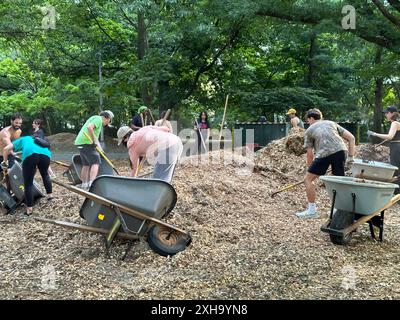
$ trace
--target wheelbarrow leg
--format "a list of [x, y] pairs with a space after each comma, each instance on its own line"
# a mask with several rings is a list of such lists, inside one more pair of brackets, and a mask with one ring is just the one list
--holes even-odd
[[371, 236], [372, 238], [376, 240], [375, 231], [374, 233], [374, 228], [373, 224], [371, 220], [368, 221], [368, 222], [370, 230]]
[[118, 232], [121, 225], [121, 222], [118, 216], [117, 216], [114, 221], [109, 233], [107, 234], [105, 238], [106, 254], [109, 255], [109, 250], [114, 239]]
[[382, 243], [383, 241], [383, 237], [384, 221], [384, 211], [382, 211], [380, 216], [379, 223], [379, 239]]
[[131, 250], [133, 246], [134, 242], [134, 240], [130, 240], [128, 244], [127, 248], [122, 258], [120, 259], [123, 261], [125, 260], [128, 254]]

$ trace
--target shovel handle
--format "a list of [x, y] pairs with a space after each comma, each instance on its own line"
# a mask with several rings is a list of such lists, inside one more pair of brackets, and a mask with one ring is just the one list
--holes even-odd
[[[106, 161], [112, 168], [117, 174], [118, 176], [119, 174], [119, 173], [111, 161], [100, 149], [96, 144], [96, 149], [99, 153]], [[93, 144], [93, 142], [90, 136], [85, 132], [83, 132], [86, 138]]]
[[285, 188], [279, 190], [271, 194], [271, 197], [273, 197], [277, 194], [291, 189], [305, 182], [304, 181], [304, 180], [298, 182], [285, 187]]

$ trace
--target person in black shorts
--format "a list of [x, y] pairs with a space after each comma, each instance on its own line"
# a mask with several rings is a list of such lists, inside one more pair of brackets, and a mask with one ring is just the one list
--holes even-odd
[[[333, 121], [323, 120], [322, 112], [318, 109], [311, 109], [306, 113], [306, 118], [310, 126], [305, 133], [305, 147], [307, 150], [307, 163], [308, 169], [304, 179], [308, 202], [308, 209], [302, 212], [296, 213], [299, 218], [311, 218], [317, 216], [316, 203], [316, 194], [315, 187], [313, 183], [319, 176], [324, 175], [331, 166], [333, 175], [344, 176], [346, 162], [349, 163], [353, 162], [355, 147], [355, 138], [351, 133]], [[349, 143], [348, 157], [346, 161], [346, 155], [347, 148], [344, 139]]]

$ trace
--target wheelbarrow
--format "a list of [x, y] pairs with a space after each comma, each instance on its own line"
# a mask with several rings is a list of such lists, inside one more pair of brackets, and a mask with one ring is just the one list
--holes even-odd
[[353, 177], [361, 178], [371, 180], [381, 181], [385, 182], [389, 182], [393, 181], [393, 175], [398, 169], [397, 167], [386, 163], [374, 161], [365, 161], [361, 159], [355, 159], [351, 167], [351, 173]]
[[[72, 157], [70, 166], [69, 167], [63, 174], [64, 177], [67, 177], [70, 182], [75, 185], [80, 184], [82, 183], [81, 179], [80, 179], [82, 167], [82, 162], [81, 158], [79, 154], [74, 154]], [[98, 175], [96, 176], [107, 175], [114, 175], [114, 171], [113, 169], [107, 161], [102, 160], [100, 166], [99, 165]]]
[[321, 227], [321, 231], [328, 233], [333, 244], [343, 245], [348, 244], [357, 228], [364, 223], [368, 223], [369, 225], [372, 238], [376, 239], [374, 227], [379, 227], [379, 240], [383, 242], [384, 212], [400, 200], [400, 195], [393, 196], [395, 189], [400, 187], [396, 184], [352, 177], [332, 176], [323, 176], [319, 178], [324, 182], [329, 196], [331, 200], [331, 206], [330, 217], [326, 223]]
[[130, 240], [123, 258], [124, 260], [136, 239], [145, 238], [153, 251], [164, 256], [171, 256], [185, 249], [191, 242], [191, 236], [186, 232], [161, 220], [169, 215], [176, 203], [177, 197], [175, 190], [169, 183], [155, 179], [140, 179], [107, 175], [96, 177], [88, 192], [54, 179], [53, 182], [65, 188], [86, 198], [80, 210], [80, 216], [86, 220], [87, 225], [76, 224], [64, 221], [35, 217], [36, 220], [79, 230], [104, 234], [107, 254], [116, 236]]
[[[21, 163], [16, 160], [11, 169], [8, 170], [8, 178], [9, 184], [7, 187], [2, 184], [0, 186], [0, 202], [3, 207], [7, 210], [7, 213], [12, 213], [19, 205], [23, 203], [25, 198], [24, 189], [24, 182]], [[42, 192], [37, 182], [35, 180], [33, 183], [33, 195], [34, 201], [45, 196]], [[3, 177], [2, 182], [7, 178]]]

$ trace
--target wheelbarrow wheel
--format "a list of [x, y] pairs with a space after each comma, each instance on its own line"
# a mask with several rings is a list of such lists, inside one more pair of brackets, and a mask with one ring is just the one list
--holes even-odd
[[[341, 210], [336, 210], [335, 214], [333, 216], [330, 226], [331, 229], [340, 230], [344, 229], [353, 224], [354, 220], [354, 214], [350, 212]], [[351, 240], [354, 232], [350, 232], [349, 234], [345, 236], [337, 235], [330, 234], [330, 238], [332, 243], [339, 245], [344, 245], [348, 244]]]
[[148, 235], [147, 240], [151, 249], [155, 252], [163, 256], [171, 256], [176, 254], [181, 251], [185, 250], [189, 243], [188, 239], [184, 236], [176, 232], [165, 227], [155, 225], [150, 228]]

